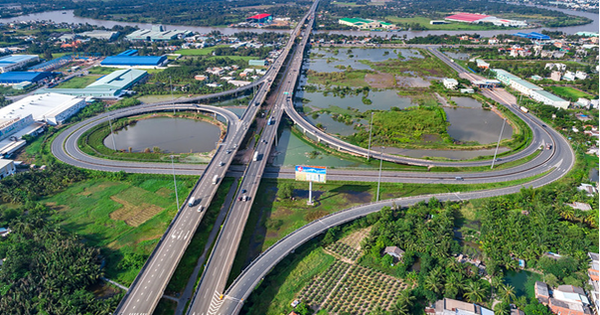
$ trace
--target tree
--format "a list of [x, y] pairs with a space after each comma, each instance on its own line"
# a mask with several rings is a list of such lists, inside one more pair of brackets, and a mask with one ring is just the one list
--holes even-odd
[[503, 302], [501, 303], [497, 303], [494, 307], [494, 311], [495, 315], [510, 315], [511, 313], [510, 307], [509, 303]]
[[280, 189], [279, 190], [279, 194], [281, 199], [288, 199], [292, 197], [293, 195], [293, 191], [294, 189], [292, 184], [290, 183], [284, 183]]
[[516, 298], [515, 292], [515, 288], [511, 285], [509, 284], [505, 284], [500, 287], [500, 296], [502, 299], [504, 303], [510, 304], [512, 300]]
[[485, 295], [483, 286], [482, 286], [481, 282], [480, 282], [476, 280], [472, 280], [474, 281], [469, 281], [465, 287], [465, 291], [463, 295], [469, 302], [476, 303], [481, 303], [483, 300]]

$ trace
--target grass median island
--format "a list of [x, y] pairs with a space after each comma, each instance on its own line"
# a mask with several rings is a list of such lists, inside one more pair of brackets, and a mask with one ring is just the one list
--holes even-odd
[[217, 218], [226, 196], [231, 186], [234, 182], [234, 178], [225, 177], [220, 185], [214, 198], [209, 207], [205, 210], [206, 212], [195, 233], [184, 255], [178, 265], [165, 291], [165, 294], [174, 295], [183, 291], [196, 265], [198, 259], [204, 251], [210, 233]]
[[[104, 145], [104, 139], [109, 136], [111, 131], [109, 123], [102, 123], [84, 133], [78, 140], [78, 147], [85, 153], [90, 155], [108, 159], [134, 161], [171, 162], [170, 157], [173, 153], [162, 153], [159, 147], [148, 148], [143, 152], [132, 152], [125, 150], [119, 150], [115, 151]], [[143, 114], [143, 115], [121, 118], [113, 122], [113, 130], [117, 131], [126, 127], [133, 125], [140, 120], [161, 117], [182, 118], [199, 120], [208, 122], [215, 124], [221, 128], [221, 135], [224, 135], [226, 126], [222, 123], [209, 116], [188, 112], [178, 112], [176, 115], [165, 113]], [[182, 163], [204, 163], [210, 160], [211, 151], [207, 153], [179, 153], [175, 155], [175, 162]]]
[[[161, 237], [177, 211], [172, 176], [164, 175], [125, 175], [116, 172], [112, 177], [88, 179], [74, 184], [64, 191], [42, 201], [56, 211], [53, 217], [64, 229], [82, 236], [91, 246], [100, 247], [106, 262], [105, 272], [107, 277], [127, 286], [132, 282]], [[177, 176], [178, 195], [182, 204], [198, 177], [185, 176]]]
[[[435, 107], [410, 107], [403, 110], [398, 109], [394, 109], [384, 112], [383, 111], [377, 112], [373, 115], [373, 143], [377, 145], [392, 146], [396, 146], [404, 144], [413, 144], [426, 145], [429, 143], [452, 143], [452, 140], [447, 133], [447, 128], [449, 124], [446, 120], [446, 116], [443, 108], [437, 106]], [[361, 128], [358, 132], [348, 138], [351, 142], [356, 143], [363, 147], [367, 147], [369, 139], [369, 128]]]

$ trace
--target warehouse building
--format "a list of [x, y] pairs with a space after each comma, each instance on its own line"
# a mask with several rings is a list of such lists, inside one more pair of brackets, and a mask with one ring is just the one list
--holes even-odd
[[46, 124], [57, 125], [64, 123], [70, 117], [76, 113], [86, 105], [85, 99], [53, 93], [45, 93], [47, 94], [29, 96], [0, 109], [0, 155], [5, 156], [14, 153], [16, 150], [25, 145], [25, 141], [20, 138], [27, 134], [35, 134], [41, 132]]
[[545, 104], [564, 109], [568, 108], [570, 102], [543, 90], [535, 90], [529, 95], [531, 98], [539, 102], [541, 102]]
[[470, 23], [474, 24], [483, 23], [491, 23], [497, 26], [514, 27], [524, 27], [528, 24], [524, 21], [512, 20], [506, 19], [502, 19], [492, 16], [481, 14], [460, 12], [449, 16], [445, 18], [445, 20], [459, 22]]
[[50, 72], [37, 72], [15, 71], [0, 74], [0, 85], [8, 86], [12, 86], [20, 84], [27, 82], [35, 84], [40, 82], [44, 82], [52, 79], [54, 75]]
[[167, 62], [167, 56], [126, 56], [119, 55], [115, 56], [110, 56], [105, 58], [101, 63], [102, 66], [114, 67], [123, 68], [154, 68], [164, 66]]
[[26, 65], [33, 62], [39, 62], [39, 56], [35, 55], [10, 55], [8, 56], [0, 57], [0, 73], [4, 73], [7, 72], [24, 67]]
[[249, 66], [267, 66], [268, 64], [269, 63], [265, 60], [249, 60]]
[[55, 93], [80, 97], [89, 97], [103, 99], [114, 99], [126, 94], [126, 90], [131, 89], [134, 85], [143, 81], [147, 78], [147, 72], [142, 70], [133, 69], [116, 70], [112, 73], [99, 79], [86, 87], [82, 89], [65, 89], [61, 88], [43, 89], [36, 91], [36, 94]]
[[96, 39], [112, 41], [117, 39], [119, 37], [120, 33], [116, 31], [95, 30], [91, 30], [93, 31], [89, 31], [78, 34], [79, 35], [83, 37], [95, 38]]
[[250, 23], [263, 23], [261, 24], [267, 23], [271, 23], [273, 19], [273, 17], [271, 14], [263, 13], [264, 14], [259, 14], [246, 18], [246, 21]]
[[161, 25], [156, 26], [152, 26], [152, 29], [144, 29], [138, 30], [126, 36], [127, 39], [133, 41], [166, 41], [183, 38], [193, 35], [193, 32], [188, 30], [175, 30], [167, 31], [165, 27]]
[[496, 78], [504, 84], [522, 93], [539, 102], [556, 107], [565, 109], [569, 106], [570, 102], [543, 90], [542, 88], [518, 77], [502, 69], [491, 69], [496, 74]]
[[15, 165], [13, 160], [0, 159], [0, 179], [13, 175], [16, 171]]

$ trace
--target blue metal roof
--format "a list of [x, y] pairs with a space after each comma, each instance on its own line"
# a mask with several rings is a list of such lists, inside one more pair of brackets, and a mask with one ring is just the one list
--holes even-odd
[[512, 35], [517, 36], [525, 38], [543, 40], [548, 40], [552, 39], [548, 36], [540, 33], [535, 32], [525, 33], [519, 32]]
[[48, 77], [52, 77], [54, 73], [48, 72], [37, 72], [15, 71], [11, 71], [13, 72], [8, 72], [0, 74], [0, 83], [8, 84], [12, 84], [19, 83], [27, 81], [34, 83], [44, 79]]
[[139, 50], [134, 49], [130, 49], [128, 50], [127, 50], [117, 55], [118, 56], [133, 56], [137, 55], [138, 51]]
[[111, 56], [105, 58], [100, 64], [108, 66], [112, 65], [133, 66], [158, 66], [168, 58], [165, 56]]

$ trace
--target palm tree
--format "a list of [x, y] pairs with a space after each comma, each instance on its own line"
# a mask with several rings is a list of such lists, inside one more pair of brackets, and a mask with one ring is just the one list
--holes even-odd
[[475, 280], [476, 281], [469, 281], [465, 287], [465, 291], [463, 295], [469, 302], [476, 303], [480, 303], [482, 302], [485, 295], [483, 286], [480, 282]]
[[506, 284], [501, 287], [500, 293], [499, 291], [501, 297], [505, 303], [510, 304], [512, 300], [516, 298], [515, 292], [515, 288], [511, 285], [510, 284]]

